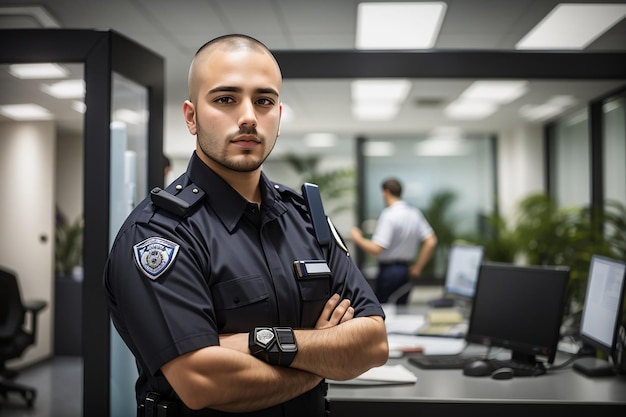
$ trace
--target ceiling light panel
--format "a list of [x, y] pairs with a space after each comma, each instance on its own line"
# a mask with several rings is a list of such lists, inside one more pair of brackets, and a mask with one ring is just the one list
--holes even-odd
[[524, 95], [527, 90], [527, 81], [476, 81], [469, 86], [461, 95], [461, 98], [465, 100], [489, 101], [501, 104], [509, 103]]
[[13, 120], [20, 121], [53, 120], [53, 116], [47, 109], [35, 104], [16, 104], [14, 105], [8, 105], [0, 106], [0, 114]]
[[520, 108], [519, 113], [523, 118], [532, 122], [538, 122], [547, 120], [556, 117], [577, 103], [577, 100], [571, 96], [554, 96], [544, 103], [537, 105], [525, 105]]
[[68, 77], [69, 72], [63, 67], [54, 63], [36, 63], [34, 64], [13, 64], [9, 66], [9, 73], [15, 77], [21, 79], [55, 79]]
[[448, 105], [445, 109], [444, 112], [448, 118], [458, 120], [478, 120], [483, 119], [495, 113], [498, 107], [494, 102], [486, 101], [456, 100]]
[[383, 101], [399, 103], [405, 100], [411, 88], [411, 81], [402, 79], [398, 80], [390, 79], [372, 79], [368, 80], [356, 80], [351, 83], [352, 100], [360, 102], [367, 101]]
[[85, 92], [85, 85], [84, 80], [66, 80], [51, 84], [41, 84], [41, 90], [46, 93], [56, 98], [61, 99], [83, 99]]
[[551, 49], [555, 50], [562, 49], [582, 50], [588, 46], [600, 36], [620, 21], [626, 17], [626, 4], [559, 4], [536, 26], [516, 44], [515, 49]]
[[446, 4], [442, 2], [426, 2], [424, 3], [362, 3], [358, 4], [357, 20], [356, 49], [428, 49], [434, 47], [446, 10]]
[[400, 108], [398, 104], [389, 102], [373, 103], [368, 103], [358, 102], [352, 104], [352, 115], [356, 120], [369, 121], [388, 121], [394, 119], [399, 112]]

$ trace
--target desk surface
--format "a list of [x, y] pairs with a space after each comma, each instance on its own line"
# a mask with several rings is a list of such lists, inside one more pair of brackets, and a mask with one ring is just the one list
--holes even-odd
[[[421, 369], [409, 363], [406, 358], [388, 360], [389, 365], [402, 364], [419, 378], [415, 384], [362, 386], [330, 384], [329, 395], [331, 405], [331, 416], [336, 417], [351, 416], [366, 417], [402, 417], [471, 415], [519, 417], [535, 417], [560, 415], [594, 417], [619, 416], [626, 416], [626, 375], [590, 378], [573, 370], [571, 364], [561, 369], [548, 370], [546, 374], [536, 377], [515, 377], [509, 380], [495, 380], [488, 377], [471, 377], [463, 375], [462, 370], [441, 370]], [[423, 314], [428, 310], [423, 305], [395, 310], [390, 314]], [[470, 345], [465, 350], [465, 354], [480, 356], [487, 353], [486, 346]], [[555, 365], [563, 363], [570, 358], [569, 354], [558, 352], [555, 361]], [[508, 351], [504, 350], [502, 356], [508, 356]]]
[[[533, 417], [547, 416], [554, 417], [555, 413], [566, 412], [568, 416], [576, 415], [599, 416], [626, 415], [626, 375], [590, 378], [576, 372], [570, 365], [561, 369], [549, 370], [546, 374], [536, 377], [516, 377], [510, 380], [495, 380], [488, 377], [474, 377], [464, 376], [461, 370], [440, 370], [422, 369], [410, 364], [406, 358], [388, 360], [389, 365], [401, 363], [418, 376], [416, 384], [365, 386], [330, 385], [329, 393], [332, 417], [357, 416], [361, 417], [376, 416], [400, 417], [407, 416], [451, 416], [462, 413], [481, 416], [497, 415]], [[558, 354], [554, 364], [563, 363], [570, 355]], [[476, 346], [470, 346], [470, 351], [475, 351]]]

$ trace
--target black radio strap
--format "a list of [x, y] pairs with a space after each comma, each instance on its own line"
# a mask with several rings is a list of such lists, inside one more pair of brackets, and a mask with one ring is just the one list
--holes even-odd
[[317, 185], [309, 183], [304, 183], [302, 186], [302, 192], [310, 214], [315, 232], [318, 242], [321, 246], [326, 246], [330, 244], [331, 240], [330, 230], [324, 209], [319, 188]]

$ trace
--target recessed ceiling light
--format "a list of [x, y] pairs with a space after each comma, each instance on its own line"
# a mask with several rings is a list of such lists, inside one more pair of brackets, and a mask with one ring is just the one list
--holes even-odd
[[544, 103], [539, 105], [525, 105], [520, 108], [519, 113], [524, 119], [535, 122], [542, 121], [552, 118], [562, 113], [567, 109], [576, 104], [576, 99], [571, 96], [554, 96]]
[[360, 79], [351, 82], [352, 100], [361, 102], [370, 100], [383, 101], [400, 102], [405, 100], [410, 90], [412, 84], [409, 80], [403, 79]]
[[392, 120], [398, 113], [400, 109], [398, 104], [390, 102], [378, 102], [368, 103], [358, 102], [352, 104], [352, 113], [354, 118], [358, 120], [368, 121], [385, 121]]
[[32, 64], [13, 64], [9, 66], [9, 73], [15, 77], [21, 79], [54, 79], [67, 77], [69, 73], [65, 68], [60, 65], [53, 63], [36, 63]]
[[538, 24], [516, 44], [515, 49], [584, 49], [605, 32], [612, 27], [626, 16], [626, 4], [559, 4]]
[[407, 3], [359, 3], [357, 13], [356, 49], [428, 49], [434, 46], [443, 20], [447, 4], [443, 2]]
[[53, 119], [52, 113], [46, 109], [36, 104], [17, 104], [13, 105], [6, 105], [0, 106], [0, 114], [1, 114], [13, 120], [22, 121], [49, 120]]
[[469, 86], [461, 95], [461, 99], [467, 100], [490, 101], [501, 104], [509, 103], [513, 101], [526, 93], [527, 89], [527, 81], [476, 81]]
[[497, 106], [494, 102], [488, 101], [457, 100], [448, 105], [445, 109], [444, 112], [447, 117], [451, 119], [466, 120], [476, 120], [483, 119], [491, 115], [497, 110]]
[[79, 98], [83, 98], [85, 93], [85, 84], [83, 80], [66, 80], [51, 84], [41, 84], [41, 90], [50, 95], [56, 98], [62, 99]]
[[412, 84], [409, 80], [400, 79], [396, 80], [370, 79], [366, 80], [356, 80], [351, 82], [352, 101], [353, 99], [352, 113], [356, 120], [375, 120], [380, 121], [393, 119], [399, 111], [401, 103], [406, 100]]

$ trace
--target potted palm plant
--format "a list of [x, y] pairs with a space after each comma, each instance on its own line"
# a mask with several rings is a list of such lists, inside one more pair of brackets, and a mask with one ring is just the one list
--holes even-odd
[[83, 232], [84, 226], [82, 216], [70, 223], [67, 218], [57, 207], [56, 216], [55, 239], [55, 270], [57, 277], [73, 278], [79, 280], [83, 277], [79, 270], [82, 263]]

